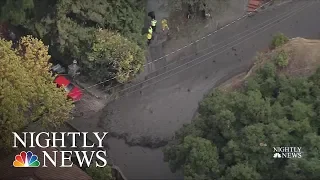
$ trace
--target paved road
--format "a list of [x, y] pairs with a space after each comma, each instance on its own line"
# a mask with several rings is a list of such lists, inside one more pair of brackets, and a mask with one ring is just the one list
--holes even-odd
[[[119, 99], [109, 104], [103, 111], [108, 112], [107, 118], [101, 118], [105, 124], [104, 128], [109, 131], [119, 134], [126, 134], [130, 141], [138, 139], [142, 137], [167, 139], [172, 136], [174, 132], [184, 124], [190, 122], [197, 108], [198, 103], [206, 93], [220, 82], [247, 69], [252, 64], [252, 60], [257, 51], [265, 50], [270, 43], [272, 35], [278, 32], [282, 32], [291, 37], [320, 38], [320, 25], [319, 21], [320, 13], [320, 3], [314, 1], [315, 4], [310, 5], [310, 1], [301, 1], [284, 5], [273, 10], [267, 10], [253, 17], [238, 22], [224, 29], [213, 36], [202, 41], [188, 49], [184, 49], [180, 57], [176, 59], [167, 59], [168, 63], [176, 62], [166, 68], [167, 74], [155, 78], [138, 86], [144, 88]], [[180, 177], [169, 172], [168, 165], [162, 162], [162, 155], [160, 149], [152, 150], [146, 148], [136, 147], [128, 147], [123, 142], [112, 138], [107, 141], [110, 148], [109, 153], [117, 164], [129, 179], [172, 179]], [[194, 65], [195, 65], [187, 70], [169, 77], [161, 81], [160, 80], [173, 73]], [[192, 60], [197, 58], [195, 61], [185, 66], [175, 69], [179, 65]], [[213, 45], [217, 45], [210, 49], [200, 52], [200, 50]], [[231, 37], [243, 31], [242, 35], [229, 39]], [[184, 58], [185, 54], [195, 54], [190, 57]], [[300, 8], [305, 8], [295, 14], [293, 13]], [[136, 87], [127, 91], [137, 90], [139, 88]], [[292, 16], [288, 16], [290, 12], [292, 12]], [[308, 8], [303, 6], [307, 3]], [[168, 72], [173, 68], [173, 72]], [[220, 44], [218, 44], [223, 41], [227, 41]], [[268, 22], [260, 24], [268, 20]]]
[[[299, 36], [306, 37], [318, 37], [320, 30], [320, 26], [317, 22], [318, 9], [316, 9], [317, 5], [307, 8], [294, 16], [293, 8], [301, 8], [301, 4], [308, 2], [303, 1], [296, 5], [296, 3], [284, 6], [275, 10], [264, 12], [253, 17], [232, 25], [221, 31], [212, 37], [206, 39], [189, 49], [184, 50], [190, 54], [199, 54], [185, 59], [180, 55], [180, 59], [168, 60], [176, 62], [166, 68], [166, 72], [162, 75], [127, 90], [126, 92], [134, 92], [109, 104], [105, 110], [109, 112], [109, 116], [105, 120], [107, 130], [120, 134], [127, 134], [130, 139], [137, 139], [140, 137], [161, 137], [161, 139], [165, 139], [173, 135], [174, 131], [178, 129], [184, 123], [189, 122], [197, 107], [197, 102], [202, 99], [203, 95], [207, 92], [218, 82], [223, 78], [232, 76], [248, 68], [249, 67], [256, 52], [266, 49], [271, 40], [272, 35], [280, 31], [291, 37]], [[215, 45], [216, 46], [205, 51], [199, 52], [202, 48]], [[234, 38], [227, 39], [240, 32], [245, 32], [241, 35]], [[175, 75], [171, 75], [191, 66], [195, 66]], [[189, 64], [180, 67], [180, 65], [189, 61]], [[293, 16], [288, 18], [290, 11]], [[226, 42], [219, 44], [221, 42], [226, 40]], [[145, 87], [144, 89], [140, 90], [141, 87]], [[262, 23], [268, 20], [270, 20], [266, 23]], [[167, 76], [171, 76], [164, 80]], [[286, 15], [284, 18], [282, 14]]]

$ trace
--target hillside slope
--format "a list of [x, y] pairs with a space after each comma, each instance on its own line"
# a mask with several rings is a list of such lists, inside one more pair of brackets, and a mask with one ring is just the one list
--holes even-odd
[[289, 63], [287, 67], [279, 69], [277, 73], [285, 74], [291, 76], [308, 76], [314, 73], [320, 64], [320, 40], [305, 39], [297, 37], [292, 39], [284, 45], [278, 48], [268, 52], [258, 53], [256, 57], [256, 62], [252, 68], [248, 71], [240, 74], [230, 79], [221, 85], [219, 89], [227, 90], [231, 90], [241, 86], [246, 79], [253, 74], [254, 74], [257, 69], [262, 66], [267, 62], [272, 61], [279, 52], [284, 51], [288, 54], [288, 59]]

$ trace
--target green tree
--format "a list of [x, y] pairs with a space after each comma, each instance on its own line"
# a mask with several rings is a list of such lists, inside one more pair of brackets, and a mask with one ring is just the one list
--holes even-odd
[[262, 122], [268, 122], [269, 118], [271, 115], [271, 110], [270, 103], [269, 99], [264, 98], [261, 93], [260, 91], [248, 91], [247, 94], [247, 98], [244, 105], [244, 110], [239, 119], [243, 124], [248, 125], [253, 123]]
[[[205, 139], [197, 137], [186, 136], [183, 141], [181, 145], [174, 146], [173, 149], [169, 149], [165, 150], [165, 159], [170, 159], [171, 169], [174, 171], [179, 168], [182, 168], [184, 173], [185, 179], [192, 180], [202, 179], [209, 176], [214, 177], [219, 172], [218, 163], [217, 158], [218, 160], [218, 153], [216, 147], [209, 141]], [[186, 162], [182, 166], [181, 162]]]
[[231, 166], [233, 167], [227, 169], [226, 176], [221, 179], [226, 180], [258, 180], [262, 179], [259, 173], [256, 172], [254, 168], [247, 166], [249, 165], [242, 164], [238, 164], [234, 166]]
[[[145, 38], [141, 32], [144, 25], [145, 10], [144, 12], [145, 1], [137, 0], [130, 1], [124, 0], [114, 1], [94, 0], [90, 1], [82, 0], [75, 1], [71, 0], [60, 0], [56, 1], [42, 0], [20, 0], [16, 2], [6, 0], [4, 4], [6, 8], [2, 8], [1, 13], [5, 14], [2, 19], [25, 28], [35, 36], [44, 40], [45, 44], [50, 44], [50, 51], [54, 58], [59, 60], [67, 65], [71, 63], [73, 59], [77, 59], [81, 66], [81, 74], [88, 75], [93, 80], [99, 80], [106, 77], [110, 79], [114, 77], [121, 82], [123, 82], [134, 76], [141, 68], [141, 61], [144, 55], [142, 52], [145, 47]], [[137, 55], [133, 59], [124, 55], [119, 55], [113, 60], [109, 59], [105, 59], [102, 64], [107, 66], [101, 66], [101, 57], [96, 57], [95, 55], [106, 53], [97, 51], [98, 48], [109, 49], [114, 47], [103, 47], [109, 45], [118, 45], [122, 45], [122, 49], [130, 49], [128, 54]], [[110, 36], [104, 39], [114, 39], [113, 44], [106, 42], [99, 42], [97, 38], [101, 38], [101, 35], [97, 35], [97, 31], [101, 28], [108, 32]], [[94, 63], [90, 62], [93, 58], [99, 58]], [[104, 77], [99, 75], [96, 71], [103, 72]], [[118, 59], [123, 57], [127, 59]], [[118, 52], [123, 54], [125, 52]]]
[[320, 169], [320, 162], [319, 157], [315, 158], [308, 158], [308, 160], [304, 159], [299, 159], [289, 160], [289, 162], [285, 169], [286, 176], [287, 176], [289, 180], [316, 180], [320, 178], [320, 173], [319, 175]]
[[[70, 0], [60, 0], [57, 4], [57, 11], [58, 9], [57, 19], [65, 18], [78, 24], [82, 28], [100, 28], [112, 30], [117, 31], [122, 35], [132, 41], [136, 42], [140, 45], [145, 44], [145, 38], [141, 35], [141, 31], [144, 26], [145, 8], [145, 2], [140, 0], [131, 0], [133, 1], [123, 0], [114, 1], [94, 0], [90, 1], [84, 0], [80, 0], [76, 1]], [[76, 29], [72, 31], [76, 31]]]
[[[98, 30], [95, 34], [95, 40], [92, 44], [91, 49], [86, 55], [87, 61], [82, 61], [82, 63], [89, 73], [90, 76], [100, 81], [111, 77], [111, 78], [115, 77], [117, 81], [122, 83], [127, 81], [141, 71], [143, 67], [144, 61], [144, 53], [142, 49], [137, 45], [131, 42], [117, 33], [114, 33], [107, 30]], [[110, 71], [105, 71], [106, 66]]]
[[112, 175], [112, 168], [110, 166], [100, 167], [90, 166], [90, 167], [86, 169], [87, 174], [92, 177], [93, 180], [115, 180], [115, 179]]
[[18, 132], [31, 123], [35, 121], [40, 121], [44, 127], [49, 126], [58, 126], [66, 120], [70, 118], [70, 112], [73, 107], [72, 102], [66, 99], [65, 90], [57, 88], [53, 82], [53, 78], [49, 72], [49, 66], [48, 61], [50, 57], [47, 50], [49, 48], [44, 46], [42, 42], [29, 36], [21, 39], [18, 50], [14, 50], [11, 48], [12, 44], [2, 39], [0, 40], [1, 54], [0, 59], [1, 63], [0, 72], [0, 99], [1, 103], [0, 112], [0, 127], [2, 134], [0, 141], [2, 148], [9, 150], [12, 145], [12, 141], [11, 132]]
[[12, 1], [8, 0], [6, 1], [2, 1], [1, 4], [1, 16], [0, 16], [2, 20], [7, 20], [14, 24], [18, 25], [21, 24], [25, 23], [25, 21], [29, 19], [32, 14], [32, 11], [34, 7], [34, 1], [32, 0], [22, 0]]
[[[262, 179], [275, 180], [281, 179], [296, 180], [314, 180], [319, 179], [319, 135], [320, 125], [319, 121], [320, 109], [319, 89], [320, 85], [318, 82], [320, 70], [309, 78], [295, 78], [278, 75], [276, 67], [273, 63], [269, 63], [257, 70], [255, 74], [248, 80], [245, 87], [232, 92], [224, 92], [217, 90], [210, 94], [200, 103], [199, 116], [188, 125], [184, 125], [176, 134], [176, 139], [167, 146], [164, 151], [165, 159], [174, 170], [182, 169], [185, 176], [194, 179], [206, 179], [229, 180], [233, 179], [250, 180]], [[302, 159], [273, 159], [273, 147], [296, 146], [302, 147]], [[209, 149], [203, 152], [201, 142], [217, 148], [210, 150], [214, 154], [219, 154], [211, 158], [216, 160], [218, 165], [211, 165], [216, 171], [212, 173], [199, 173], [198, 167], [209, 166], [203, 159], [203, 155], [210, 154]], [[198, 150], [190, 154], [190, 146], [185, 143], [192, 137], [193, 141], [188, 142], [198, 141], [198, 143], [192, 143]], [[203, 162], [197, 166], [190, 165], [190, 157], [194, 158], [191, 162]]]

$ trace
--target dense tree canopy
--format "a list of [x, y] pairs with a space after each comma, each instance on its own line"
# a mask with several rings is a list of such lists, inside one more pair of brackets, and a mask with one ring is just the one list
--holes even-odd
[[0, 6], [1, 4], [1, 18], [4, 19], [8, 20], [14, 24], [19, 24], [24, 23], [24, 21], [28, 19], [30, 14], [30, 10], [32, 11], [34, 7], [34, 1], [32, 0], [19, 0], [15, 1], [1, 1]]
[[[111, 77], [115, 77], [118, 82], [126, 82], [136, 74], [141, 71], [144, 63], [144, 53], [139, 46], [126, 39], [118, 33], [114, 33], [110, 31], [106, 30], [99, 30], [95, 32], [95, 40], [90, 47], [91, 49], [87, 51], [86, 57], [87, 61], [82, 62], [87, 69], [91, 77], [96, 77], [97, 80], [101, 81]], [[106, 71], [100, 68], [103, 67], [108, 67], [109, 71]]]
[[[144, 61], [144, 55], [142, 50], [145, 45], [145, 38], [142, 34], [142, 28], [144, 27], [145, 5], [143, 0], [118, 0], [114, 1], [94, 0], [80, 0], [76, 1], [70, 0], [59, 0], [55, 1], [43, 0], [28, 0], [10, 1], [9, 0], [2, 2], [3, 6], [1, 10], [2, 20], [7, 20], [14, 24], [24, 27], [34, 35], [42, 39], [48, 44], [50, 44], [50, 49], [52, 56], [66, 65], [71, 64], [74, 58], [79, 61], [82, 68], [81, 73], [88, 76], [94, 80], [99, 80], [102, 78], [115, 78], [121, 82], [125, 81], [129, 78], [117, 76], [120, 74], [133, 76], [141, 69], [141, 65]], [[124, 48], [119, 48], [118, 54], [126, 54], [121, 50], [127, 50], [131, 53], [138, 55], [130, 61], [130, 73], [124, 71], [129, 68], [125, 62], [128, 58], [123, 60], [113, 53], [106, 55], [104, 50], [114, 48], [109, 46], [114, 45], [105, 41], [97, 42], [97, 29], [114, 32], [103, 34], [111, 36], [104, 39], [116, 39], [118, 45], [122, 44]], [[97, 46], [98, 43], [101, 48], [102, 52], [96, 52], [101, 49], [95, 49], [95, 54], [105, 54], [101, 57], [93, 56], [88, 60], [88, 53], [92, 53], [92, 49]], [[98, 61], [104, 64], [116, 63], [118, 66], [98, 66]], [[105, 72], [103, 76], [99, 75], [94, 71]], [[99, 58], [93, 61], [92, 58]], [[120, 63], [115, 61], [121, 60]]]
[[[200, 116], [190, 124], [186, 125], [176, 133], [176, 139], [164, 150], [165, 160], [169, 162], [172, 170], [182, 169], [186, 179], [195, 180], [201, 179], [242, 180], [260, 180], [264, 179], [273, 180], [313, 180], [320, 179], [320, 119], [320, 68], [311, 78], [296, 78], [277, 75], [275, 64], [268, 63], [246, 82], [245, 86], [240, 90], [232, 92], [224, 92], [217, 90], [210, 94], [200, 103], [199, 112]], [[273, 147], [292, 146], [302, 147], [303, 154], [302, 158], [290, 159], [273, 159]]]
[[177, 9], [175, 10], [179, 10], [183, 9], [184, 6], [190, 5], [190, 8], [191, 6], [193, 12], [201, 11], [203, 10], [210, 13], [217, 13], [221, 12], [227, 7], [230, 0], [170, 0], [170, 3], [171, 7]]
[[49, 66], [48, 61], [50, 57], [48, 54], [48, 47], [38, 40], [29, 36], [22, 38], [16, 51], [11, 48], [12, 43], [1, 39], [0, 44], [1, 51], [0, 52], [0, 104], [0, 129], [1, 133], [0, 140], [1, 147], [6, 149], [12, 146], [12, 132], [18, 132], [30, 123], [34, 121], [40, 121], [44, 125], [57, 126], [59, 125], [70, 117], [70, 112], [73, 107], [72, 102], [67, 99], [64, 89], [58, 89], [53, 82], [53, 78], [49, 72]]
[[101, 168], [101, 167], [90, 166], [90, 167], [86, 169], [87, 174], [91, 176], [93, 180], [115, 180], [115, 179], [112, 174], [112, 168], [110, 166], [106, 166]]

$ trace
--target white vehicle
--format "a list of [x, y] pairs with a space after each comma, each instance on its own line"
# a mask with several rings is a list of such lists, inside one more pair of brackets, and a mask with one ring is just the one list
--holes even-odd
[[66, 73], [66, 69], [59, 64], [57, 64], [51, 67], [51, 71], [55, 74], [65, 74]]

